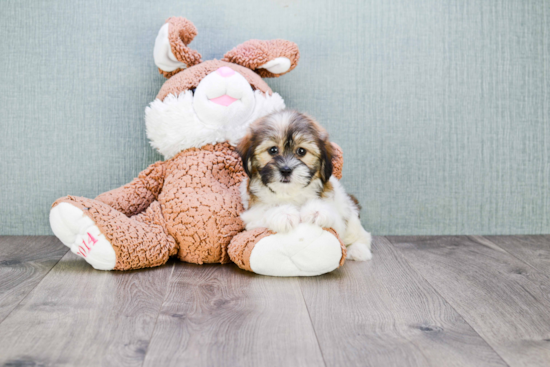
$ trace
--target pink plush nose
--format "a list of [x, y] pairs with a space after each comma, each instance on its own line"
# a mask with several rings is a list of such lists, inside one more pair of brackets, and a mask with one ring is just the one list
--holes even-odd
[[235, 72], [234, 70], [228, 67], [224, 66], [217, 69], [217, 73], [223, 77], [228, 77], [232, 76]]

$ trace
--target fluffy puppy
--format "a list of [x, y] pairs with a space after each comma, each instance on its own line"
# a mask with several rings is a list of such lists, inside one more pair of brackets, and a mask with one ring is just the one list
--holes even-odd
[[347, 259], [364, 261], [371, 258], [371, 235], [362, 226], [359, 219], [359, 207], [355, 200], [347, 194], [338, 180], [332, 176], [332, 147], [326, 130], [310, 117], [297, 111], [283, 110], [266, 116], [257, 120], [250, 126], [248, 134], [240, 141], [237, 149], [242, 159], [244, 169], [249, 178], [241, 183], [241, 197], [246, 210], [241, 216], [247, 230], [263, 227], [278, 233], [288, 232], [300, 223], [308, 223], [327, 228], [333, 228], [348, 247], [347, 252]]

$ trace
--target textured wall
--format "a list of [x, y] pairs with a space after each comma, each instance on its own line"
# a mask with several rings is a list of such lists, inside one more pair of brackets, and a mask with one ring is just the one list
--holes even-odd
[[3, 1], [0, 9], [0, 234], [50, 234], [47, 218], [50, 204], [58, 197], [69, 194], [91, 197], [129, 181], [158, 157], [146, 141], [143, 117], [144, 107], [153, 100], [164, 80], [153, 64], [152, 52], [155, 35], [167, 16], [180, 15], [193, 20], [200, 33], [191, 46], [202, 53], [204, 59], [217, 58], [237, 44], [251, 38], [286, 38], [299, 44], [302, 55], [299, 67], [287, 76], [267, 82], [286, 99], [288, 106], [312, 113], [329, 129], [334, 140], [344, 146], [346, 162], [344, 182], [349, 191], [357, 195], [363, 204], [362, 221], [376, 234], [550, 233], [550, 108], [550, 1], [402, 0], [303, 1], [299, 0], [256, 1], [238, 0], [74, 1]]

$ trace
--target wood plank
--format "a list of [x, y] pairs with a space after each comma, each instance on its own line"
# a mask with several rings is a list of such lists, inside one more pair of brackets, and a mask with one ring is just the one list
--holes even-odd
[[6, 318], [12, 311], [43, 278], [51, 269], [67, 252], [68, 248], [65, 246], [53, 236], [0, 236], [0, 322]]
[[519, 259], [527, 263], [536, 269], [550, 276], [550, 235], [523, 235], [521, 236], [483, 236], [483, 238], [475, 237], [478, 241], [482, 241], [484, 239], [494, 243]]
[[390, 237], [391, 242], [396, 246], [407, 260], [465, 319], [502, 357], [510, 366], [548, 366], [550, 362], [550, 280], [548, 276], [537, 271], [493, 244], [488, 242], [482, 243], [471, 237]]
[[155, 322], [162, 303], [173, 267], [173, 263], [158, 268], [129, 272], [108, 272], [95, 270], [81, 259], [69, 251], [41, 282], [0, 325], [0, 365], [58, 365], [81, 366], [141, 366], [153, 331]]
[[300, 279], [300, 283], [323, 354], [327, 366], [506, 366], [503, 360], [423, 278], [419, 276], [384, 237], [376, 237], [373, 246], [374, 259], [369, 262], [348, 262], [335, 272], [318, 277]]
[[145, 361], [145, 366], [296, 366], [320, 366], [324, 365], [317, 341], [296, 278], [279, 278], [262, 276], [243, 271], [232, 265], [207, 265], [177, 264], [169, 288]]

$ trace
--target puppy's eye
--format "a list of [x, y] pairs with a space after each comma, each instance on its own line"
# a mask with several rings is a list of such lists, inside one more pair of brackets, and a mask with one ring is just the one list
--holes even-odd
[[271, 147], [269, 150], [269, 154], [274, 155], [278, 153], [278, 148], [274, 146], [275, 147]]
[[298, 148], [296, 152], [298, 156], [303, 157], [308, 152], [303, 148]]

